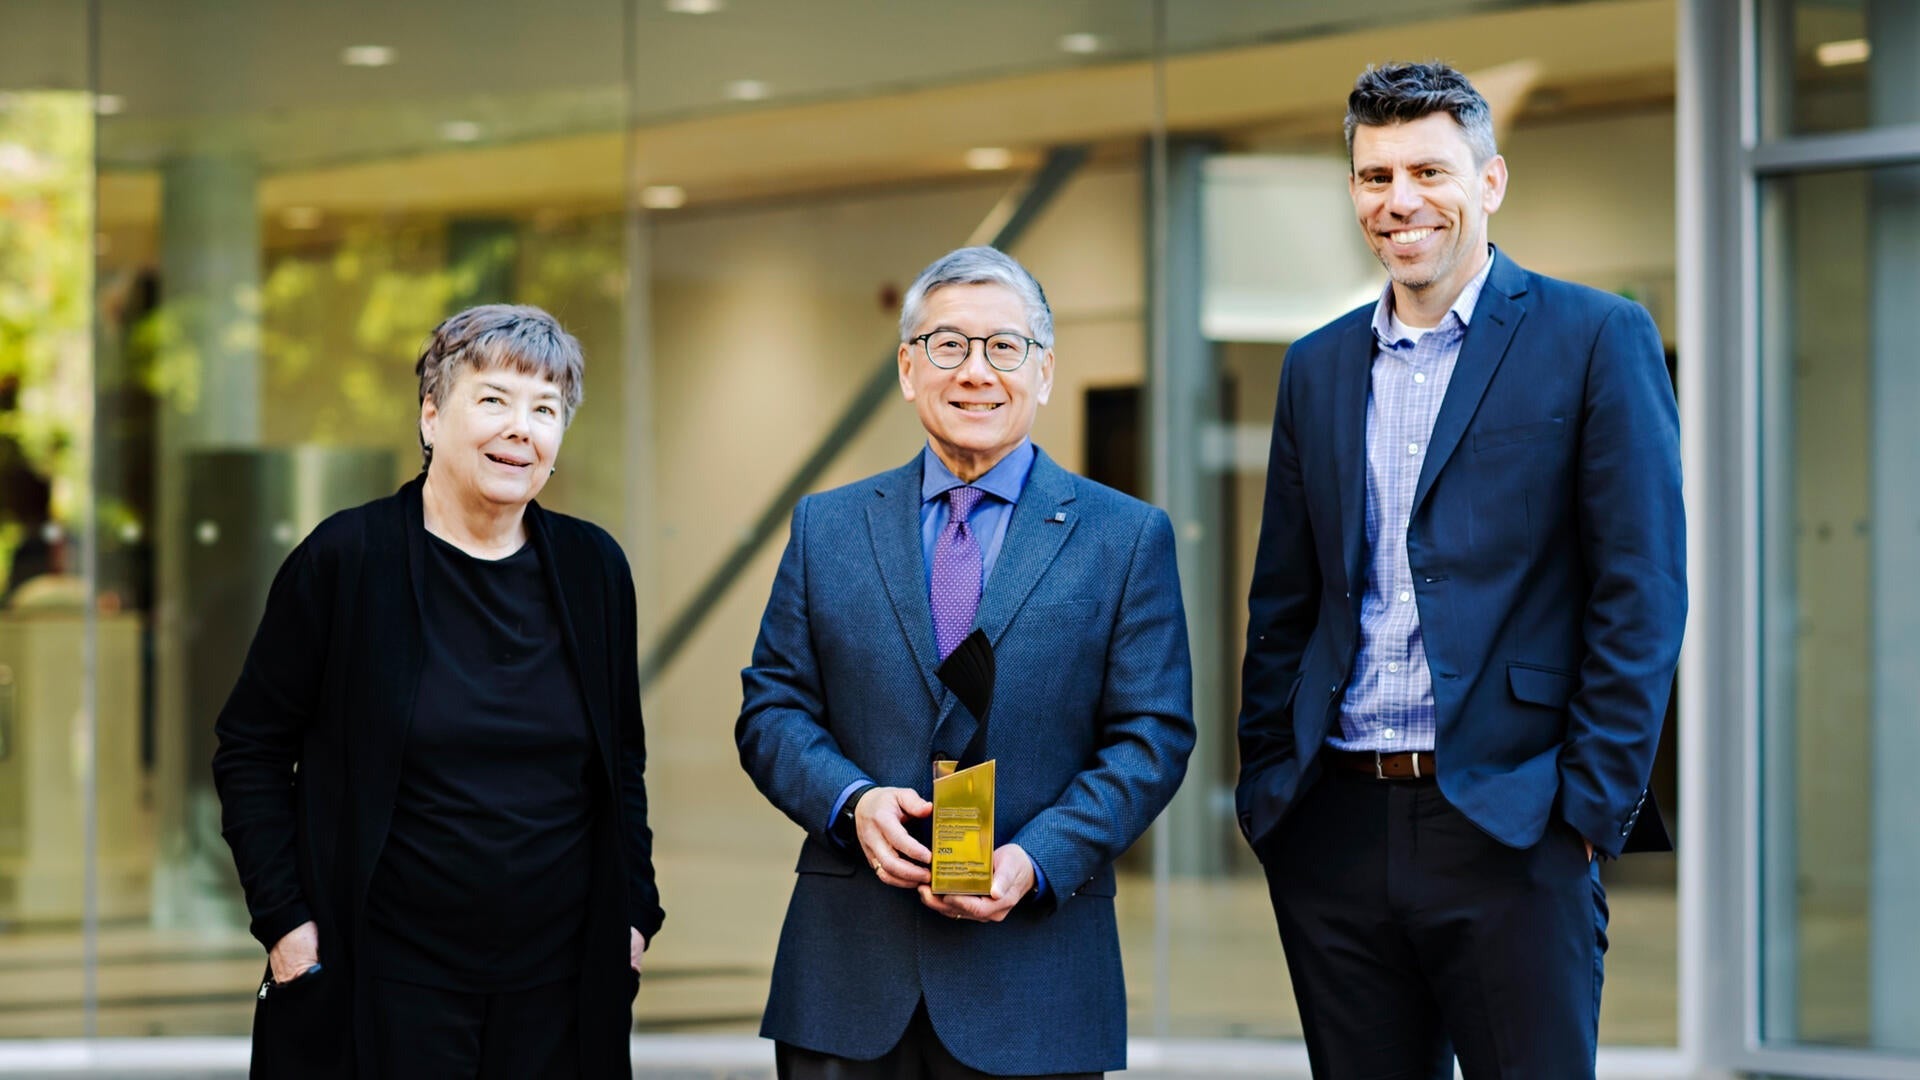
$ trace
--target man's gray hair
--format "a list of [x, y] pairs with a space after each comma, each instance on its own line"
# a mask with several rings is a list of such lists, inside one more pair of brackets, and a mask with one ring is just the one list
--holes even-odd
[[903, 342], [913, 335], [923, 316], [927, 297], [936, 290], [949, 285], [997, 284], [1010, 290], [1022, 300], [1028, 312], [1028, 335], [1044, 348], [1051, 348], [1053, 343], [1053, 322], [1050, 308], [1040, 283], [1013, 257], [991, 246], [975, 246], [957, 249], [939, 258], [923, 270], [906, 293], [902, 303], [900, 329]]
[[1346, 145], [1351, 168], [1354, 135], [1357, 126], [1384, 126], [1414, 121], [1438, 112], [1447, 112], [1462, 129], [1478, 167], [1498, 154], [1489, 105], [1463, 74], [1440, 60], [1425, 63], [1393, 63], [1370, 68], [1359, 76], [1349, 97], [1344, 126]]
[[[535, 306], [494, 304], [468, 308], [446, 319], [434, 329], [416, 364], [420, 404], [431, 398], [437, 408], [445, 408], [447, 397], [464, 371], [505, 369], [553, 382], [562, 395], [565, 422], [569, 424], [583, 397], [584, 356], [578, 341], [550, 314]], [[433, 455], [422, 434], [423, 468]]]

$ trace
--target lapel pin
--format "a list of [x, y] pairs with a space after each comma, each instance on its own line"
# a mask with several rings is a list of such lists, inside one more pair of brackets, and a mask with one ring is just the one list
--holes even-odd
[[1067, 514], [1063, 511], [1057, 511], [1050, 520], [1056, 523], [1065, 523]]

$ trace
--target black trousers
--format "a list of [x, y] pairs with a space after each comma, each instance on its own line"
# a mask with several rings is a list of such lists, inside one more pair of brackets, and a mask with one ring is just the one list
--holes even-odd
[[[784, 1042], [776, 1043], [776, 1063], [778, 1080], [980, 1080], [994, 1075], [975, 1070], [956, 1060], [939, 1040], [922, 1001], [916, 1010], [900, 1042], [882, 1057], [869, 1062], [837, 1057], [793, 1046]], [[1099, 1072], [1098, 1073], [1048, 1074], [1035, 1080], [1080, 1080], [1102, 1076]]]
[[1608, 912], [1604, 892], [1575, 829], [1557, 821], [1533, 848], [1518, 851], [1495, 841], [1449, 804], [1433, 781], [1385, 781], [1329, 769], [1282, 823], [1264, 856], [1269, 888], [1316, 1078], [1324, 1080], [1447, 1080], [1455, 1054], [1467, 1080], [1593, 1077]]
[[375, 1053], [381, 1080], [534, 1080], [576, 1080], [580, 1073], [577, 1016], [577, 980], [570, 979], [524, 990], [497, 994], [464, 992], [373, 977], [368, 981]]

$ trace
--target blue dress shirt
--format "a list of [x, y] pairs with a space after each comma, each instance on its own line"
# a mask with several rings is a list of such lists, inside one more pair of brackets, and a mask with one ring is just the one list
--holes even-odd
[[1375, 346], [1366, 416], [1367, 478], [1365, 500], [1365, 528], [1369, 557], [1360, 621], [1360, 637], [1351, 683], [1340, 705], [1338, 725], [1326, 745], [1348, 751], [1429, 752], [1435, 748], [1436, 724], [1432, 684], [1406, 546], [1413, 499], [1431, 435], [1476, 305], [1494, 262], [1490, 245], [1486, 265], [1461, 291], [1440, 324], [1409, 340], [1394, 312], [1391, 282], [1376, 305], [1373, 323]]

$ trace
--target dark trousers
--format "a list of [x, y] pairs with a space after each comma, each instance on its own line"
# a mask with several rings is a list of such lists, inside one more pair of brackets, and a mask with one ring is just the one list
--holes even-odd
[[1315, 1076], [1326, 1080], [1446, 1080], [1455, 1054], [1467, 1080], [1593, 1077], [1607, 916], [1605, 894], [1576, 831], [1557, 821], [1532, 849], [1514, 850], [1491, 838], [1450, 805], [1433, 781], [1385, 781], [1329, 769], [1284, 820], [1265, 853], [1266, 874]]
[[[885, 1055], [870, 1062], [837, 1057], [804, 1049], [783, 1042], [775, 1044], [778, 1080], [979, 1080], [994, 1075], [975, 1070], [956, 1060], [941, 1043], [930, 1021], [923, 1001], [916, 1010], [901, 1041]], [[1038, 1080], [1077, 1080], [1102, 1076], [1099, 1072], [1098, 1073], [1048, 1074]]]
[[507, 994], [470, 993], [373, 977], [368, 983], [374, 1051], [382, 1080], [400, 1080], [497, 1080], [575, 1080], [579, 1076], [578, 987], [574, 978]]

